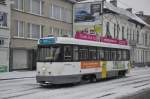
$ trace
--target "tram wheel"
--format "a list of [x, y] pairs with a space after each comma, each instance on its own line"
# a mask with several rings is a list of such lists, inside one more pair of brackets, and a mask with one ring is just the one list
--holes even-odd
[[93, 83], [97, 81], [96, 76], [94, 75], [90, 75], [89, 79], [91, 83]]

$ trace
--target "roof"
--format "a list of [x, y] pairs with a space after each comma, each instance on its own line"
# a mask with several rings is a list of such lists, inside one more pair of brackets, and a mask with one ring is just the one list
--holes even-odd
[[43, 39], [48, 39], [55, 38], [56, 41], [54, 42], [57, 44], [68, 44], [79, 45], [94, 46], [104, 47], [111, 48], [115, 48], [126, 49], [130, 49], [130, 47], [125, 45], [112, 44], [108, 43], [99, 42], [95, 41], [91, 41], [78, 39], [66, 37], [46, 37], [44, 38], [40, 38]]
[[140, 18], [134, 14], [122, 8], [116, 7], [113, 5], [107, 2], [105, 2], [104, 8], [111, 10], [114, 12], [115, 12], [122, 15], [126, 16], [131, 19], [136, 21], [144, 25], [149, 26], [149, 25]]

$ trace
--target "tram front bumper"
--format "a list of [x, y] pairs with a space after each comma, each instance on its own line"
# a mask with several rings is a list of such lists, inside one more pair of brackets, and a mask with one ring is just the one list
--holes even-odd
[[36, 76], [36, 81], [39, 83], [44, 83], [42, 84], [46, 83], [55, 84], [60, 84], [73, 83], [80, 82], [81, 80], [81, 76], [79, 75], [67, 75], [63, 76]]

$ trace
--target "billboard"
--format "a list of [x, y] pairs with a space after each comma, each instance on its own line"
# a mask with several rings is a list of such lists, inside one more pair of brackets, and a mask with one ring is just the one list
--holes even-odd
[[102, 7], [101, 4], [103, 3], [99, 2], [95, 2], [91, 3], [79, 3], [75, 4], [74, 20], [75, 24], [76, 23], [82, 22], [80, 23], [85, 22], [96, 22], [100, 21], [100, 15], [102, 11]]
[[99, 36], [101, 35], [102, 31], [102, 19], [101, 15], [102, 9], [102, 5], [101, 7], [102, 2], [100, 1], [96, 2], [79, 3], [75, 4], [74, 10], [75, 8], [74, 15], [74, 37], [78, 39], [89, 40], [95, 41], [99, 40]]

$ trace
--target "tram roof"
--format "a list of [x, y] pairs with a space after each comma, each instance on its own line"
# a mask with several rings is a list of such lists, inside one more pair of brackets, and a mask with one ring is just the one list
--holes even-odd
[[[78, 45], [93, 46], [105, 47], [110, 48], [115, 48], [126, 49], [130, 49], [130, 46], [124, 45], [113, 44], [100, 42], [92, 41], [78, 39], [66, 37], [47, 37], [43, 38], [40, 39], [50, 39], [55, 38], [55, 43], [52, 44], [69, 44]], [[39, 42], [38, 43], [39, 45]]]

